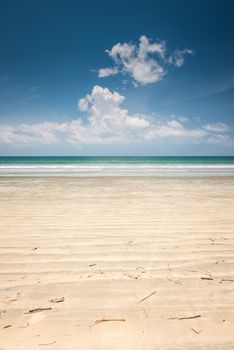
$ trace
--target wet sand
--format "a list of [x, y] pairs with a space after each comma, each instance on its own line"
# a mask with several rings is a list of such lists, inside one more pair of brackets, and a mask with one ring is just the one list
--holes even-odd
[[68, 350], [116, 350], [223, 349], [234, 349], [234, 177], [192, 178], [107, 177], [103, 178], [29, 178], [2, 178], [0, 185], [0, 350], [32, 350], [42, 348]]

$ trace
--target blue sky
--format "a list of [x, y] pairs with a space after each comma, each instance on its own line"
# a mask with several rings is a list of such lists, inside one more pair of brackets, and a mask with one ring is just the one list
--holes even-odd
[[7, 1], [2, 0], [0, 15], [0, 155], [234, 155], [234, 46], [233, 42], [234, 28], [234, 2], [226, 0], [186, 1], [181, 0], [159, 1], [94, 1], [84, 2], [67, 0]]

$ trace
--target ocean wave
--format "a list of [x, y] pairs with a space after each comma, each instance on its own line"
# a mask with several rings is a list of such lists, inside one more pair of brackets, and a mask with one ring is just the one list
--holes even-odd
[[234, 164], [100, 164], [96, 165], [92, 164], [78, 165], [80, 164], [72, 165], [61, 164], [51, 165], [38, 164], [30, 165], [18, 165], [8, 164], [6, 165], [0, 165], [0, 169], [89, 169], [116, 168], [120, 169], [129, 168], [127, 169], [136, 168], [146, 168], [150, 169], [150, 168], [154, 169], [159, 168], [179, 168], [183, 169], [186, 168], [190, 169], [195, 168], [212, 168], [216, 169], [221, 168], [234, 169]]
[[61, 164], [49, 164], [51, 165], [46, 164], [20, 165], [7, 164], [3, 165], [0, 165], [0, 176], [76, 176], [138, 176], [195, 176], [234, 176], [234, 164], [94, 164], [75, 164], [71, 165]]

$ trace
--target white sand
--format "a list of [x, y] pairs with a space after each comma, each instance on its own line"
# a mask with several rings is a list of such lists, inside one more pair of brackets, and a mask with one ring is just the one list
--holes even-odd
[[[109, 350], [210, 349], [234, 349], [234, 178], [140, 178], [0, 178], [0, 185], [0, 350], [31, 350], [43, 348], [65, 350]], [[53, 309], [29, 314], [30, 309], [49, 307]], [[50, 303], [50, 299], [65, 297], [62, 303]], [[113, 320], [95, 324], [95, 320], [112, 319]], [[202, 316], [194, 319], [179, 319], [193, 316]], [[139, 301], [154, 292], [145, 301]]]

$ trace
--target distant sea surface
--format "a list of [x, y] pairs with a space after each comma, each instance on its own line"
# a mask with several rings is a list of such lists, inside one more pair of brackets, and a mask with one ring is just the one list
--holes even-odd
[[60, 156], [54, 157], [0, 157], [0, 176], [234, 176], [234, 156], [226, 157], [174, 157], [170, 156], [166, 157], [100, 157], [78, 157]]

